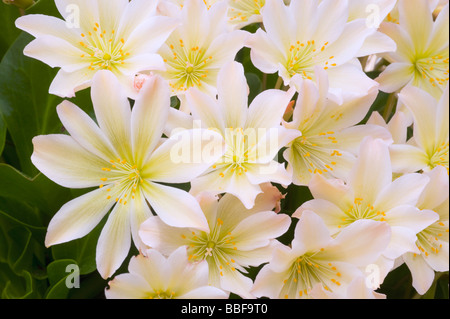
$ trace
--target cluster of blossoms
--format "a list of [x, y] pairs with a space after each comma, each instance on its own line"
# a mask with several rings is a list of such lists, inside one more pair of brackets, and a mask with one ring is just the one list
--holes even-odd
[[[96, 120], [67, 100], [56, 108], [67, 133], [34, 137], [32, 162], [46, 177], [67, 188], [95, 188], [63, 205], [50, 222], [45, 241], [47, 247], [83, 237], [108, 216], [97, 243], [96, 259], [98, 271], [104, 279], [111, 279], [105, 293], [107, 298], [228, 298], [231, 292], [243, 298], [386, 298], [376, 291], [390, 272], [405, 262], [412, 274], [414, 288], [420, 295], [429, 291], [437, 272], [449, 271], [449, 71], [449, 1], [413, 0], [102, 0], [54, 0], [63, 19], [42, 15], [27, 15], [17, 19], [16, 26], [36, 37], [25, 49], [24, 54], [60, 69], [50, 88], [51, 93], [68, 99], [89, 86]], [[244, 47], [249, 51], [252, 64], [265, 75], [278, 73], [278, 87], [265, 89], [249, 103], [249, 89], [243, 65], [235, 58]], [[289, 213], [282, 210], [288, 186], [308, 188], [313, 197]], [[380, 91], [391, 94], [384, 116], [370, 110]], [[117, 273], [133, 245], [140, 253], [129, 261], [128, 273]], [[80, 12], [78, 24], [69, 23], [67, 6], [76, 5]], [[250, 267], [262, 267], [254, 280], [247, 274]], [[384, 68], [376, 79], [369, 78], [367, 71]], [[286, 244], [278, 239], [292, 229], [293, 235]], [[247, 30], [249, 25], [259, 25], [255, 33]], [[180, 107], [170, 106], [175, 98]], [[189, 183], [188, 191], [180, 186]]]

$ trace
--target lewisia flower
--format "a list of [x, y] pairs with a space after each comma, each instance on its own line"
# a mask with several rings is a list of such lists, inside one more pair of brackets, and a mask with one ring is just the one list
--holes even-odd
[[346, 184], [339, 180], [327, 180], [321, 175], [315, 175], [309, 186], [314, 199], [305, 203], [294, 213], [292, 217], [301, 217], [303, 212], [311, 210], [322, 217], [330, 232], [334, 236], [360, 220], [371, 220], [389, 225], [391, 229], [392, 236], [389, 244], [383, 252], [380, 262], [380, 267], [384, 269], [391, 267], [394, 260], [407, 252], [420, 252], [415, 244], [417, 238], [417, 234], [432, 224], [438, 219], [438, 215], [430, 211], [421, 211], [415, 206], [422, 192], [429, 180], [427, 176], [420, 174], [406, 174], [393, 181], [388, 145], [380, 139], [368, 138], [363, 140], [357, 159]]
[[61, 68], [50, 87], [50, 93], [64, 97], [73, 97], [75, 92], [90, 86], [94, 75], [100, 70], [111, 70], [127, 90], [129, 96], [134, 98], [133, 81], [136, 73], [147, 70], [160, 70], [164, 68], [163, 60], [160, 55], [156, 53], [177, 25], [177, 21], [171, 18], [156, 16], [156, 7], [157, 1], [139, 0], [130, 1], [126, 0], [55, 0], [57, 8], [66, 21], [54, 17], [42, 15], [27, 15], [18, 19], [16, 23], [17, 27], [37, 37], [24, 49], [24, 54], [31, 57], [42, 61], [52, 67], [57, 67]]
[[[441, 9], [447, 4], [449, 3], [449, 0], [425, 0], [428, 2], [431, 12], [434, 12]], [[390, 22], [400, 24], [399, 19], [398, 0], [396, 0], [397, 3], [390, 13], [387, 16], [385, 21]]]
[[287, 92], [279, 90], [267, 90], [258, 95], [248, 107], [248, 88], [242, 65], [236, 62], [230, 62], [222, 68], [219, 74], [217, 85], [219, 94], [217, 100], [196, 89], [191, 89], [186, 95], [186, 104], [192, 112], [189, 125], [181, 122], [189, 122], [184, 113], [172, 111], [171, 127], [191, 127], [195, 124], [217, 131], [223, 136], [226, 146], [225, 154], [206, 172], [191, 182], [191, 193], [196, 195], [205, 190], [215, 194], [230, 193], [239, 198], [248, 209], [253, 207], [255, 198], [261, 191], [260, 185], [267, 182], [289, 185], [292, 180], [282, 164], [278, 163], [275, 159], [280, 149], [302, 134], [298, 131], [286, 129], [281, 124], [286, 107], [294, 94], [294, 89]]
[[185, 247], [181, 247], [176, 250], [167, 258], [157, 251], [153, 249], [148, 250], [145, 257], [143, 254], [131, 258], [128, 269], [129, 273], [120, 274], [109, 282], [109, 288], [105, 289], [105, 294], [107, 299], [227, 299], [229, 294], [217, 288], [208, 285], [208, 267], [206, 262], [193, 264], [188, 261]]
[[[332, 292], [328, 290], [323, 289], [320, 285], [316, 285], [314, 289], [310, 292], [314, 299], [353, 299], [351, 300], [360, 299], [385, 299], [388, 297], [385, 295], [377, 292], [372, 289], [372, 287], [368, 287], [367, 283], [368, 279], [365, 276], [361, 275], [354, 278], [351, 283], [347, 285], [347, 290], [345, 293], [341, 292], [341, 293]], [[367, 269], [371, 270], [370, 265]]]
[[230, 32], [227, 23], [227, 7], [225, 2], [216, 3], [208, 10], [202, 0], [186, 0], [180, 14], [181, 24], [171, 35], [159, 52], [164, 59], [166, 71], [159, 73], [170, 83], [172, 94], [182, 97], [188, 89], [194, 87], [213, 96], [217, 94], [216, 84], [218, 71], [226, 63], [234, 60], [238, 51], [243, 47], [247, 32], [238, 30]]
[[[202, 0], [208, 10], [217, 2], [227, 2], [228, 6], [227, 14], [228, 16], [228, 22], [231, 27], [235, 29], [240, 29], [250, 24], [260, 22], [262, 21], [261, 11], [265, 3], [265, 0], [228, 0], [224, 1], [220, 0]], [[174, 16], [173, 12], [184, 7], [186, 0], [165, 0], [160, 3], [159, 9], [163, 15]]]
[[312, 211], [304, 211], [295, 228], [294, 239], [289, 247], [282, 245], [276, 249], [269, 264], [265, 265], [257, 276], [252, 291], [257, 297], [268, 297], [274, 299], [284, 299], [314, 298], [313, 289], [329, 291], [341, 295], [345, 295], [354, 278], [364, 275], [358, 267], [363, 267], [376, 261], [389, 242], [391, 233], [389, 227], [384, 223], [379, 223], [369, 220], [360, 220], [345, 229], [333, 239], [322, 219]]
[[408, 253], [403, 255], [403, 259], [406, 263], [411, 271], [413, 282], [413, 286], [419, 294], [425, 294], [431, 286], [435, 277], [435, 271], [440, 272], [444, 272], [449, 271], [449, 181], [447, 171], [441, 167], [437, 167], [430, 172], [426, 174], [430, 177], [430, 181], [418, 201], [417, 207], [422, 210], [430, 210], [436, 212], [439, 216], [439, 220], [434, 223], [422, 231], [417, 235], [418, 239], [416, 243], [420, 251], [419, 253]]
[[264, 185], [265, 192], [257, 197], [255, 207], [250, 210], [246, 209], [237, 198], [229, 194], [224, 195], [219, 201], [209, 193], [202, 193], [198, 198], [209, 225], [209, 230], [203, 231], [193, 228], [179, 228], [171, 227], [162, 222], [159, 217], [151, 217], [143, 223], [139, 234], [145, 243], [167, 255], [171, 253], [180, 246], [188, 246], [189, 261], [194, 262], [207, 261], [209, 268], [209, 283], [215, 286], [239, 295], [244, 298], [253, 298], [249, 291], [253, 285], [251, 279], [245, 276], [247, 267], [252, 266], [256, 267], [269, 260], [277, 238], [288, 230], [290, 223], [290, 216], [282, 214], [277, 214], [272, 211], [282, 196], [275, 186]]
[[361, 141], [367, 136], [382, 138], [389, 143], [391, 139], [390, 132], [380, 126], [374, 125], [358, 125], [365, 117], [378, 93], [376, 85], [364, 96], [348, 99], [340, 105], [334, 102], [328, 91], [327, 73], [323, 70], [317, 69], [315, 83], [309, 80], [297, 82], [293, 78], [293, 84], [297, 89], [299, 94], [292, 121], [283, 125], [287, 128], [297, 130], [303, 134], [289, 144], [283, 155], [288, 163], [287, 171], [292, 175], [294, 185], [307, 185], [315, 174], [321, 174], [327, 178], [338, 178], [346, 181], [349, 172], [354, 165]]
[[448, 82], [449, 72], [449, 4], [442, 9], [435, 22], [427, 0], [399, 0], [400, 24], [386, 22], [382, 23], [380, 30], [393, 39], [397, 44], [397, 51], [383, 55], [386, 60], [391, 63], [376, 80], [380, 83], [380, 90], [390, 93], [398, 91], [407, 85], [411, 84], [426, 91], [439, 100]]
[[[316, 65], [328, 71], [330, 82], [330, 88], [341, 95], [345, 92], [350, 92], [357, 95], [366, 94], [372, 82], [363, 72], [356, 58], [367, 37], [377, 31], [375, 28], [367, 28], [366, 19], [358, 19], [348, 22], [349, 14], [348, 0], [326, 0], [320, 1], [292, 0], [289, 6], [284, 5], [283, 0], [268, 0], [262, 13], [265, 32], [261, 29], [249, 37], [247, 44], [251, 49], [251, 60], [256, 67], [263, 72], [269, 74], [278, 72], [285, 85], [289, 85], [293, 76], [298, 75], [305, 79], [314, 79]], [[377, 44], [384, 47], [381, 41]]]
[[[173, 150], [179, 147], [192, 149], [194, 143], [203, 147], [202, 140], [194, 140], [194, 136], [200, 136], [193, 131], [186, 131], [163, 141], [161, 139], [164, 122], [168, 115], [170, 104], [170, 91], [164, 80], [155, 76], [146, 82], [131, 111], [129, 102], [116, 77], [110, 71], [100, 71], [94, 76], [91, 94], [98, 125], [86, 114], [76, 106], [67, 101], [58, 106], [57, 111], [64, 126], [71, 136], [60, 134], [56, 135], [38, 136], [33, 139], [34, 149], [32, 161], [37, 168], [49, 178], [64, 187], [75, 188], [97, 187], [97, 189], [70, 201], [59, 210], [50, 222], [45, 241], [47, 247], [82, 237], [90, 232], [103, 218], [112, 207], [112, 210], [98, 240], [96, 260], [99, 273], [105, 278], [111, 276], [128, 254], [132, 236], [135, 244], [139, 249], [142, 245], [137, 235], [139, 224], [152, 215], [146, 201], [150, 204], [155, 212], [167, 223], [174, 226], [187, 226], [208, 229], [207, 221], [194, 197], [182, 190], [159, 183], [186, 183], [207, 169], [222, 153], [212, 156], [210, 161], [191, 162], [183, 161], [175, 164]], [[201, 137], [207, 140], [212, 139], [208, 143], [221, 145], [223, 141], [220, 135], [210, 131], [202, 132]]]
[[416, 172], [421, 170], [425, 171], [429, 171], [438, 166], [443, 166], [449, 172], [449, 88], [448, 84], [446, 89], [439, 101], [426, 92], [418, 88], [411, 86], [404, 88], [399, 95], [399, 99], [412, 113], [414, 120], [414, 126], [413, 137], [405, 144], [395, 144], [390, 147], [393, 168], [394, 172], [401, 173]]

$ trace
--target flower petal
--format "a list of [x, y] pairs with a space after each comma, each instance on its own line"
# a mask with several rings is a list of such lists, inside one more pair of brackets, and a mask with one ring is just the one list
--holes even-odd
[[70, 201], [63, 206], [61, 208], [52, 219], [49, 224], [45, 240], [45, 244], [47, 247], [66, 242], [83, 237], [89, 233], [103, 218], [114, 204], [114, 201], [107, 199], [107, 192], [104, 188], [95, 190]]
[[405, 86], [413, 80], [414, 72], [413, 74], [414, 69], [413, 65], [409, 63], [392, 63], [381, 73], [379, 77], [375, 79], [380, 85], [379, 89], [384, 92], [391, 93], [397, 91]]
[[176, 188], [149, 182], [144, 182], [142, 186], [145, 196], [151, 206], [155, 212], [163, 221], [171, 226], [178, 227], [189, 227], [196, 228], [208, 232], [209, 228], [208, 224], [199, 204], [192, 195], [182, 190]]
[[96, 254], [96, 259], [97, 269], [102, 277], [105, 279], [111, 277], [120, 266], [125, 259], [129, 252], [131, 245], [130, 211], [129, 206], [117, 204], [111, 213], [102, 231], [98, 240]]

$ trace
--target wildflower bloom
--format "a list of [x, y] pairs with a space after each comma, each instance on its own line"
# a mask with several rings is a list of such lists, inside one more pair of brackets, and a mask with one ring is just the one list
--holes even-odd
[[367, 136], [382, 138], [388, 143], [392, 139], [389, 132], [381, 126], [373, 125], [358, 125], [366, 115], [379, 92], [376, 85], [364, 96], [348, 99], [340, 105], [333, 101], [328, 89], [327, 73], [323, 70], [317, 69], [315, 82], [307, 80], [297, 84], [293, 79], [294, 85], [299, 93], [296, 105], [294, 109], [292, 121], [284, 123], [285, 128], [298, 130], [303, 135], [290, 142], [283, 155], [288, 163], [287, 171], [292, 175], [294, 185], [307, 185], [314, 174], [322, 174], [327, 178], [338, 178], [346, 181], [349, 172], [353, 166], [357, 156], [362, 139]]
[[[192, 112], [191, 123], [186, 127], [193, 127], [193, 122], [222, 134], [226, 147], [224, 155], [202, 175], [191, 181], [191, 193], [195, 195], [205, 190], [216, 194], [225, 193], [233, 194], [241, 200], [247, 208], [251, 208], [257, 195], [261, 192], [260, 184], [270, 182], [286, 185], [291, 184], [291, 178], [284, 168], [284, 164], [278, 163], [275, 159], [280, 149], [295, 138], [301, 135], [299, 131], [286, 129], [281, 124], [283, 114], [295, 91], [286, 92], [279, 90], [267, 90], [258, 95], [248, 107], [248, 88], [242, 65], [236, 62], [230, 62], [222, 68], [219, 74], [217, 86], [219, 94], [217, 100], [195, 89], [191, 89], [186, 95], [186, 104]], [[189, 118], [179, 121], [185, 115], [173, 111], [172, 116], [173, 126], [179, 125], [183, 128], [183, 122], [189, 122]]]
[[[112, 207], [112, 210], [98, 240], [96, 259], [99, 272], [105, 278], [111, 276], [128, 254], [132, 236], [135, 244], [139, 249], [142, 245], [137, 235], [139, 224], [152, 215], [146, 200], [167, 224], [207, 228], [207, 222], [195, 198], [184, 191], [159, 183], [185, 183], [206, 170], [222, 153], [212, 157], [211, 162], [190, 163], [186, 162], [176, 163], [171, 159], [173, 149], [181, 143], [188, 148], [192, 148], [193, 138], [179, 140], [176, 136], [162, 142], [161, 138], [164, 122], [170, 107], [170, 94], [167, 84], [158, 76], [147, 81], [135, 103], [132, 112], [128, 100], [118, 81], [110, 71], [101, 71], [94, 76], [92, 88], [92, 98], [98, 125], [85, 113], [76, 106], [67, 101], [58, 106], [57, 111], [64, 126], [71, 136], [60, 134], [56, 135], [38, 136], [33, 139], [34, 149], [32, 161], [37, 168], [50, 179], [64, 187], [73, 188], [97, 187], [98, 188], [70, 201], [59, 210], [50, 222], [45, 241], [46, 247], [82, 237], [90, 232], [103, 218]], [[222, 143], [221, 135], [208, 131], [203, 133], [205, 139], [215, 138], [211, 143]], [[187, 136], [192, 137], [194, 131], [186, 131], [177, 136]], [[202, 141], [194, 141], [203, 145]]]
[[132, 86], [134, 75], [140, 71], [161, 69], [165, 66], [160, 55], [156, 53], [177, 25], [177, 21], [167, 17], [156, 16], [156, 1], [138, 0], [129, 1], [125, 0], [55, 0], [56, 6], [65, 20], [50, 16], [42, 15], [26, 15], [16, 20], [17, 27], [37, 37], [24, 49], [24, 54], [31, 57], [42, 61], [52, 67], [57, 67], [61, 68], [50, 87], [50, 93], [64, 97], [73, 97], [75, 92], [90, 86], [94, 74], [100, 70], [109, 70], [115, 74], [127, 91], [129, 96], [133, 97], [135, 93]]
[[203, 231], [193, 228], [177, 228], [168, 226], [157, 217], [152, 217], [141, 225], [140, 236], [145, 243], [167, 255], [171, 253], [180, 246], [187, 246], [190, 261], [195, 263], [201, 261], [207, 261], [209, 268], [209, 283], [215, 286], [239, 295], [244, 298], [252, 298], [250, 291], [252, 284], [251, 279], [245, 276], [247, 266], [257, 266], [268, 261], [275, 244], [275, 239], [286, 232], [290, 224], [290, 219], [288, 215], [278, 214], [272, 211], [282, 196], [275, 186], [264, 185], [265, 192], [257, 196], [255, 207], [248, 211], [234, 195], [226, 194], [218, 202], [216, 197], [206, 192], [198, 196], [200, 203], [209, 225], [208, 231]]
[[300, 218], [295, 228], [294, 238], [290, 246], [280, 246], [274, 251], [271, 261], [263, 267], [257, 276], [252, 291], [258, 298], [264, 296], [274, 299], [295, 299], [313, 297], [311, 291], [318, 288], [344, 295], [354, 278], [363, 275], [359, 267], [364, 267], [377, 259], [388, 244], [391, 235], [389, 227], [383, 223], [379, 223], [369, 220], [359, 220], [333, 238], [322, 219], [312, 211], [305, 211]]
[[157, 251], [153, 249], [148, 250], [145, 256], [141, 254], [131, 258], [130, 263], [128, 267], [129, 273], [124, 273], [117, 276], [109, 283], [109, 288], [105, 289], [105, 294], [107, 299], [227, 299], [229, 294], [217, 288], [208, 285], [208, 267], [206, 262], [193, 264], [188, 261], [185, 247], [181, 247], [176, 250], [167, 258]]
[[384, 22], [379, 29], [393, 39], [397, 44], [397, 51], [383, 55], [386, 60], [391, 63], [376, 80], [380, 83], [380, 90], [391, 93], [398, 91], [409, 84], [416, 86], [426, 91], [439, 100], [448, 82], [449, 72], [449, 38], [448, 34], [449, 24], [449, 8], [448, 4], [443, 8], [435, 21], [427, 1], [421, 0], [404, 1], [399, 0], [400, 24]]
[[348, 1], [324, 0], [320, 2], [299, 0], [292, 0], [289, 6], [284, 5], [283, 0], [271, 0], [266, 2], [262, 15], [265, 31], [260, 29], [248, 38], [246, 45], [251, 48], [251, 60], [256, 67], [263, 72], [269, 74], [278, 72], [285, 85], [289, 85], [293, 76], [298, 75], [305, 79], [314, 79], [315, 73], [314, 68], [318, 66], [326, 70], [330, 78], [330, 88], [340, 95], [350, 92], [355, 95], [367, 93], [368, 87], [372, 87], [372, 81], [362, 72], [361, 68], [355, 60], [366, 38], [377, 30], [367, 27], [365, 19], [358, 19], [348, 22], [349, 12]]
[[437, 167], [430, 172], [426, 174], [430, 177], [430, 181], [418, 201], [417, 207], [423, 211], [430, 210], [436, 212], [439, 216], [439, 220], [426, 228], [417, 235], [418, 239], [416, 243], [420, 252], [418, 253], [407, 253], [402, 256], [405, 262], [411, 271], [413, 282], [413, 286], [419, 294], [425, 294], [431, 286], [435, 278], [435, 271], [440, 272], [445, 272], [449, 270], [449, 182], [448, 175], [445, 169], [441, 167]]
[[229, 8], [228, 15], [230, 24], [234, 26], [236, 29], [240, 29], [250, 24], [255, 23], [262, 22], [262, 17], [261, 12], [267, 0], [229, 0]]
[[443, 166], [449, 172], [449, 90], [448, 85], [439, 101], [426, 92], [413, 86], [409, 86], [403, 89], [399, 95], [399, 100], [411, 111], [414, 121], [414, 127], [413, 136], [407, 143], [391, 145], [390, 150], [392, 159], [392, 163], [394, 172], [401, 173], [415, 172], [420, 170], [429, 171], [438, 166]]
[[247, 32], [238, 30], [230, 32], [226, 21], [227, 7], [225, 2], [217, 3], [208, 9], [201, 0], [186, 0], [180, 14], [181, 24], [171, 35], [159, 52], [164, 59], [166, 70], [160, 73], [170, 84], [172, 91], [172, 95], [183, 96], [188, 89], [194, 87], [213, 96], [217, 94], [216, 84], [218, 71], [226, 63], [234, 60], [238, 51], [243, 47]]
[[315, 199], [305, 203], [294, 213], [292, 217], [300, 217], [304, 211], [310, 210], [322, 217], [331, 234], [335, 235], [359, 220], [371, 220], [387, 224], [391, 227], [392, 236], [389, 244], [383, 252], [381, 262], [388, 262], [397, 258], [408, 252], [419, 252], [415, 244], [417, 239], [416, 234], [435, 222], [438, 218], [437, 214], [428, 211], [422, 212], [416, 207], [419, 197], [429, 180], [427, 176], [420, 174], [406, 174], [393, 181], [391, 163], [389, 155], [388, 145], [379, 139], [367, 138], [362, 143], [357, 159], [346, 184], [338, 180], [328, 180], [319, 175], [315, 175], [308, 186]]

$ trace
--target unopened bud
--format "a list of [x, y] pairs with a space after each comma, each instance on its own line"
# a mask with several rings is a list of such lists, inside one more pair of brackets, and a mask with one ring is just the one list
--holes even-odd
[[34, 0], [3, 0], [4, 3], [10, 5], [14, 5], [22, 9], [26, 9], [30, 7], [35, 4]]
[[143, 74], [139, 74], [135, 76], [134, 81], [134, 89], [138, 92], [140, 91], [148, 78], [151, 76]]

